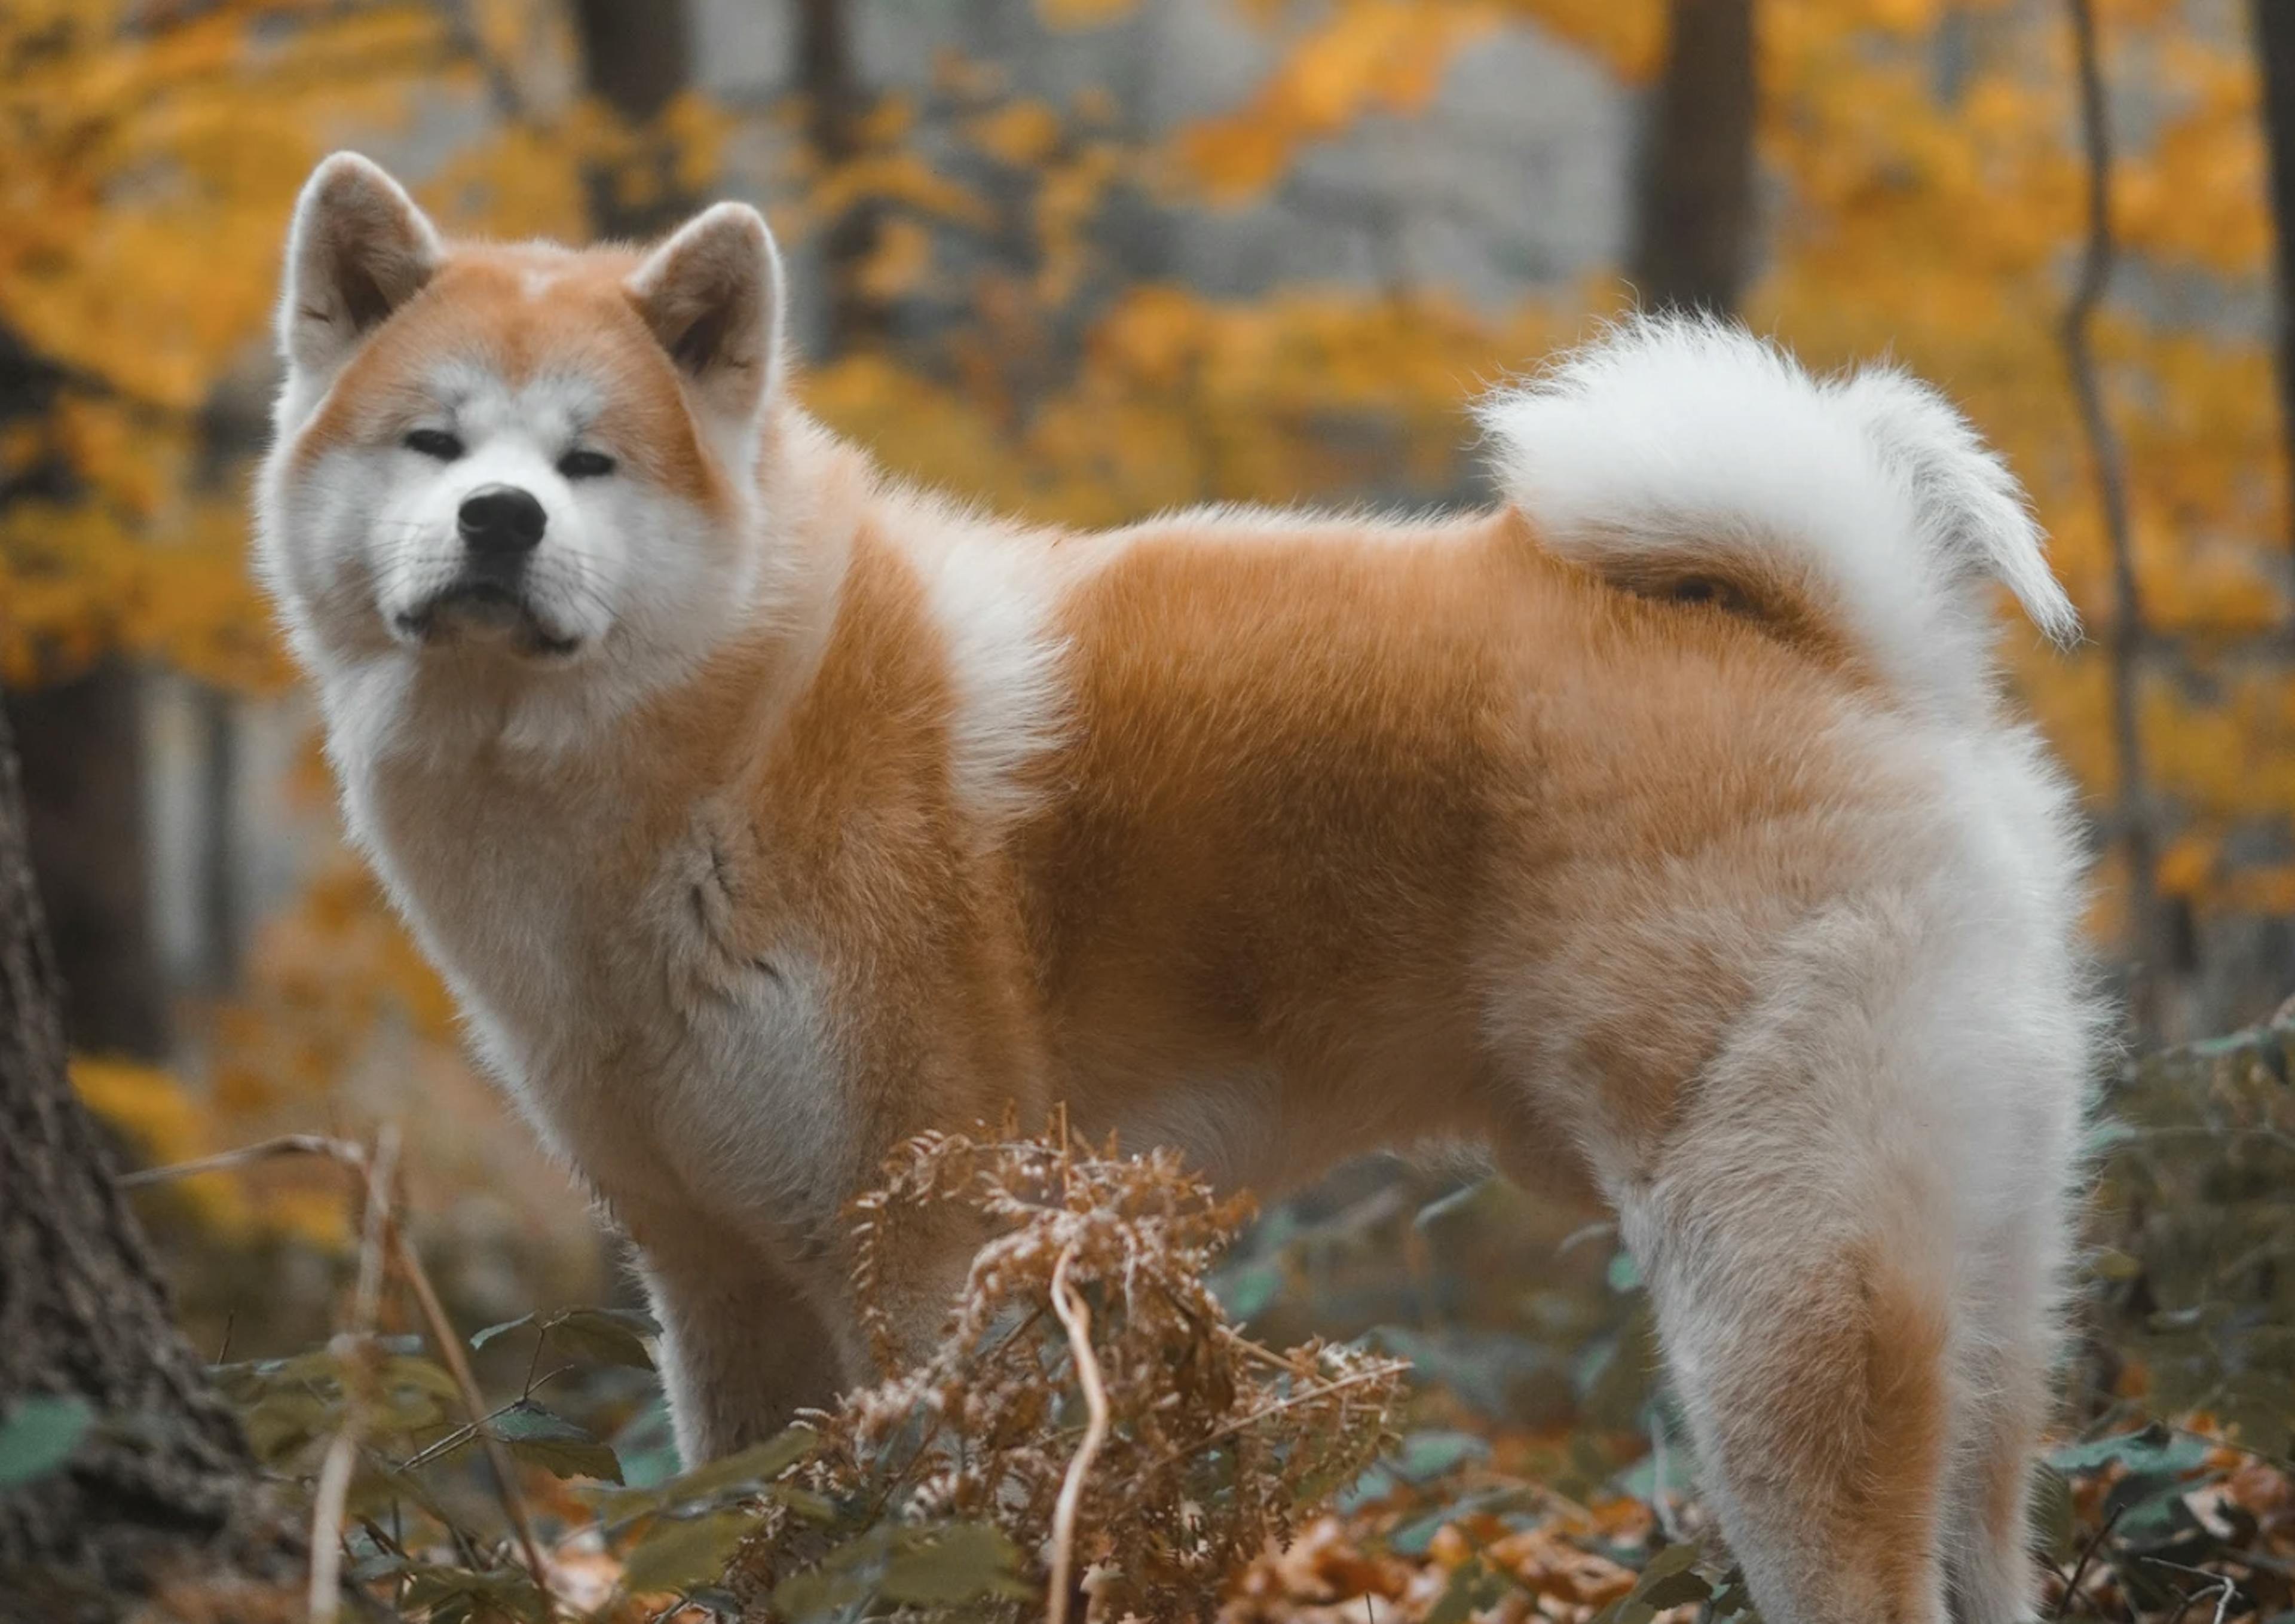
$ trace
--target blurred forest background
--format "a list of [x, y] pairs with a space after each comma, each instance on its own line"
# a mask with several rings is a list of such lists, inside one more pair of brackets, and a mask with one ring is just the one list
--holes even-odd
[[[2256, 1023], [2295, 989], [2295, 531], [2288, 492], [2295, 355], [2286, 321], [2295, 229], [2295, 5], [2274, 0], [0, 0], [0, 684], [23, 760], [38, 872], [66, 982], [77, 1084], [133, 1161], [174, 1163], [290, 1130], [404, 1124], [408, 1203], [457, 1318], [470, 1325], [623, 1291], [575, 1195], [465, 1064], [447, 1000], [339, 838], [314, 722], [245, 569], [247, 487], [274, 377], [267, 327], [288, 209], [312, 163], [346, 144], [382, 159], [451, 230], [503, 236], [646, 236], [721, 195], [764, 206], [791, 258], [803, 398], [898, 469], [1043, 518], [1101, 524], [1209, 500], [1421, 506], [1485, 496], [1466, 407], [1481, 388], [1639, 301], [1733, 311], [1820, 367], [1894, 355], [1958, 399], [2028, 484], [2091, 640], [2066, 656], [2003, 616], [2013, 681], [2087, 792], [2101, 879], [2094, 927], [2151, 1045]], [[1583, 1405], [1602, 1371], [1543, 1350], [1616, 1320], [1601, 1293], [1607, 1245], [1554, 1257], [1569, 1221], [1427, 1174], [1357, 1169], [1262, 1227], [1229, 1285], [1242, 1311], [1347, 1335], [1376, 1323], [1493, 1412], [1533, 1418]], [[288, 1163], [175, 1184], [147, 1200], [196, 1342], [240, 1354], [306, 1347], [331, 1324], [353, 1238], [337, 1171]], [[2091, 24], [2111, 147], [2099, 242], [2076, 39]], [[2110, 431], [2098, 458], [2082, 376]]]

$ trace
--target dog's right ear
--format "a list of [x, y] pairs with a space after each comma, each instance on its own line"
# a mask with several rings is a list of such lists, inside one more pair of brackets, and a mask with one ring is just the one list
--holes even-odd
[[291, 367], [309, 378], [323, 378], [339, 369], [370, 332], [426, 284], [443, 259], [443, 244], [435, 228], [401, 187], [376, 164], [354, 152], [339, 152], [322, 161], [306, 184], [296, 208], [287, 253], [285, 284], [278, 321], [281, 350]]

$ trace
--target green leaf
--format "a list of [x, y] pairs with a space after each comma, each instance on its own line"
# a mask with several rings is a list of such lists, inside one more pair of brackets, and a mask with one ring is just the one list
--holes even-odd
[[488, 1326], [475, 1333], [468, 1340], [468, 1346], [473, 1351], [481, 1350], [494, 1341], [511, 1332], [537, 1323], [538, 1314], [529, 1313], [513, 1319]]
[[1686, 1571], [1664, 1574], [1652, 1580], [1646, 1575], [1635, 1592], [1636, 1599], [1660, 1612], [1681, 1605], [1704, 1603], [1713, 1595], [1712, 1587], [1697, 1572]]
[[2134, 1473], [2164, 1473], [2178, 1475], [2199, 1468], [2211, 1447], [2202, 1439], [2178, 1432], [2157, 1423], [2142, 1430], [2058, 1449], [2047, 1457], [2047, 1464], [2068, 1477], [2091, 1474], [2116, 1463]]
[[721, 1579], [737, 1546], [759, 1521], [757, 1510], [737, 1506], [690, 1518], [659, 1519], [627, 1556], [624, 1579], [626, 1588], [634, 1595], [681, 1590]]
[[2117, 1481], [2106, 1496], [2101, 1511], [2108, 1518], [2119, 1512], [2114, 1525], [2118, 1542], [2133, 1546], [2155, 1546], [2168, 1543], [2200, 1525], [2185, 1502], [2188, 1493], [2221, 1475], [2215, 1473], [2195, 1481], [2161, 1473], [2134, 1473]]
[[1606, 1279], [1611, 1291], [1622, 1294], [1640, 1289], [1644, 1282], [1637, 1262], [1629, 1252], [1621, 1249], [1613, 1254], [1606, 1269]]
[[1645, 1586], [1654, 1580], [1687, 1571], [1693, 1567], [1702, 1549], [1695, 1542], [1683, 1542], [1667, 1546], [1654, 1555], [1641, 1570], [1641, 1580]]
[[1668, 1546], [1654, 1555], [1643, 1568], [1634, 1590], [1617, 1599], [1597, 1614], [1593, 1624], [1649, 1624], [1660, 1612], [1678, 1606], [1703, 1603], [1715, 1598], [1714, 1587], [1693, 1569], [1702, 1548], [1692, 1541]]
[[431, 1393], [445, 1399], [459, 1400], [461, 1390], [453, 1376], [441, 1366], [428, 1359], [405, 1355], [397, 1355], [384, 1359], [378, 1377], [384, 1387], [399, 1386]]
[[834, 1522], [839, 1514], [836, 1504], [825, 1496], [786, 1484], [775, 1484], [771, 1487], [770, 1494], [794, 1515], [808, 1522], [823, 1524]]
[[622, 1463], [625, 1481], [634, 1487], [651, 1488], [674, 1478], [682, 1468], [666, 1400], [658, 1394], [634, 1412], [609, 1440]]
[[836, 1548], [812, 1569], [780, 1581], [770, 1597], [775, 1615], [798, 1624], [844, 1617], [852, 1610], [880, 1600], [911, 1605], [960, 1604], [991, 1599], [1024, 1599], [1034, 1593], [1016, 1576], [1020, 1555], [998, 1530], [986, 1525], [964, 1523], [919, 1529], [879, 1523]]
[[491, 1616], [507, 1615], [541, 1624], [550, 1617], [549, 1604], [521, 1569], [512, 1567], [479, 1571], [443, 1564], [408, 1564], [408, 1586], [399, 1603], [409, 1612], [429, 1608], [430, 1619], [470, 1617], [473, 1604], [483, 1604]]
[[279, 1465], [317, 1436], [333, 1429], [341, 1408], [340, 1400], [299, 1387], [286, 1387], [268, 1393], [241, 1413], [241, 1424], [257, 1460], [266, 1465]]
[[1759, 1616], [1752, 1610], [1750, 1595], [1741, 1569], [1732, 1566], [1713, 1595], [1711, 1612], [1716, 1620], [1742, 1616], [1748, 1624], [1760, 1624]]
[[964, 1523], [919, 1532], [913, 1544], [892, 1555], [878, 1590], [884, 1600], [911, 1605], [951, 1604], [991, 1599], [1025, 1599], [1033, 1593], [1019, 1576], [1021, 1553], [1000, 1530], [986, 1523]]
[[416, 1432], [439, 1424], [452, 1408], [459, 1409], [460, 1388], [447, 1371], [428, 1359], [401, 1355], [385, 1359], [377, 1374], [377, 1402], [367, 1416], [369, 1429], [379, 1432]]
[[1409, 1433], [1403, 1440], [1397, 1456], [1389, 1465], [1395, 1475], [1410, 1483], [1420, 1485], [1450, 1473], [1467, 1463], [1487, 1457], [1490, 1445], [1478, 1435], [1463, 1432], [1431, 1429]]
[[404, 1577], [410, 1574], [417, 1564], [410, 1558], [401, 1555], [382, 1551], [364, 1555], [353, 1562], [347, 1571], [347, 1577], [356, 1584], [364, 1585], [385, 1579]]
[[469, 1338], [469, 1347], [478, 1351], [513, 1331], [534, 1326], [567, 1351], [598, 1361], [649, 1369], [656, 1367], [648, 1342], [661, 1335], [661, 1326], [649, 1315], [637, 1310], [584, 1306], [532, 1313], [482, 1328]]
[[29, 1396], [11, 1408], [0, 1425], [0, 1489], [12, 1489], [46, 1477], [62, 1467], [79, 1445], [93, 1423], [94, 1411], [86, 1400], [74, 1396]]
[[1518, 1525], [1517, 1519], [1543, 1504], [1540, 1496], [1523, 1486], [1489, 1489], [1468, 1495], [1421, 1514], [1398, 1524], [1382, 1541], [1387, 1550], [1399, 1556], [1421, 1557], [1426, 1554], [1442, 1528], [1474, 1514], [1492, 1515]]
[[347, 1504], [354, 1513], [378, 1511], [396, 1499], [413, 1503], [444, 1526], [454, 1526], [453, 1516], [418, 1475], [369, 1451], [362, 1451]]
[[656, 1367], [648, 1338], [659, 1336], [659, 1326], [649, 1316], [633, 1310], [577, 1307], [555, 1313], [542, 1323], [554, 1346], [594, 1361], [649, 1370]]
[[617, 1483], [622, 1480], [618, 1461], [609, 1446], [585, 1429], [527, 1399], [486, 1422], [487, 1430], [519, 1458], [541, 1466], [561, 1478], [582, 1475]]
[[1508, 1581], [1485, 1566], [1479, 1558], [1474, 1558], [1453, 1570], [1447, 1585], [1425, 1615], [1424, 1624], [1464, 1624], [1475, 1612], [1496, 1604], [1507, 1592]]
[[1263, 1261], [1221, 1271], [1214, 1283], [1214, 1293], [1229, 1319], [1239, 1323], [1252, 1319], [1278, 1298], [1286, 1281], [1286, 1273], [1279, 1261]]
[[798, 1624], [839, 1616], [843, 1611], [864, 1604], [874, 1597], [876, 1580], [881, 1576], [898, 1530], [880, 1522], [835, 1548], [812, 1568], [779, 1581], [770, 1596], [773, 1614]]
[[609, 1521], [621, 1521], [646, 1508], [694, 1507], [714, 1502], [729, 1495], [746, 1496], [762, 1492], [785, 1470], [804, 1457], [817, 1440], [812, 1430], [796, 1424], [772, 1438], [648, 1488], [598, 1497], [599, 1513]]
[[1361, 1473], [1353, 1481], [1342, 1488], [1334, 1498], [1334, 1506], [1342, 1513], [1350, 1514], [1386, 1498], [1395, 1492], [1397, 1481], [1393, 1473], [1384, 1465], [1374, 1465]]

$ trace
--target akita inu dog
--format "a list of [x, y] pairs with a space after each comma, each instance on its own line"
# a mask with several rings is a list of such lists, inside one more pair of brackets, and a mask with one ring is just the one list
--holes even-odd
[[[1482, 406], [1502, 505], [1418, 521], [1215, 509], [1089, 535], [1000, 520], [894, 481], [796, 405], [783, 355], [780, 263], [757, 212], [721, 203], [651, 250], [448, 243], [374, 165], [344, 154], [314, 174], [294, 217], [280, 328], [287, 370], [260, 498], [261, 566], [322, 698], [349, 826], [461, 1002], [481, 1057], [629, 1236], [663, 1324], [678, 1439], [690, 1459], [752, 1441], [869, 1374], [850, 1300], [845, 1205], [907, 1136], [1065, 1105], [1081, 1132], [1177, 1147], [1221, 1182], [1273, 1192], [1370, 1147], [1475, 1138], [1516, 1179], [1565, 1181], [1608, 1203], [1644, 1272], [1721, 1521], [1770, 1624], [1991, 1624], [2030, 1616], [2027, 1462], [2048, 1413], [2053, 1328], [2096, 1014], [2074, 942], [2083, 884], [2068, 789], [1995, 690], [1995, 583], [2054, 634], [2075, 624], [2010, 475], [1941, 397], [1893, 370], [1817, 380], [1760, 341], [1698, 321], [1633, 322]], [[908, 1339], [927, 1342], [966, 1272], [972, 1236], [951, 1232], [905, 1251], [890, 1289]]]

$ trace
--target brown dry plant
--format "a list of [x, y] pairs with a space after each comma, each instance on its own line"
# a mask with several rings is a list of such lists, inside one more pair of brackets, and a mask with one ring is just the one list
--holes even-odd
[[[818, 1498], [811, 1521], [779, 1508], [735, 1565], [754, 1618], [804, 1617], [839, 1583], [847, 1595], [899, 1564], [898, 1529], [915, 1530], [908, 1572], [927, 1576], [933, 1530], [962, 1530], [946, 1547], [976, 1555], [992, 1539], [1011, 1566], [1004, 1599], [988, 1607], [974, 1595], [944, 1617], [1211, 1620], [1230, 1577], [1361, 1473], [1388, 1443], [1405, 1365], [1319, 1341], [1277, 1353], [1229, 1325], [1206, 1277], [1252, 1211], [1246, 1198], [1221, 1200], [1167, 1150], [1123, 1157], [1113, 1142], [1095, 1153], [1057, 1124], [1037, 1138], [926, 1134], [889, 1161], [886, 1187], [855, 1204], [860, 1245], [856, 1285], [881, 1355], [894, 1345], [877, 1286], [879, 1263], [911, 1225], [979, 1224], [986, 1234], [960, 1301], [930, 1356], [813, 1420], [819, 1441], [787, 1480]], [[878, 1591], [912, 1618], [959, 1602], [954, 1578], [943, 1591], [927, 1577]]]

